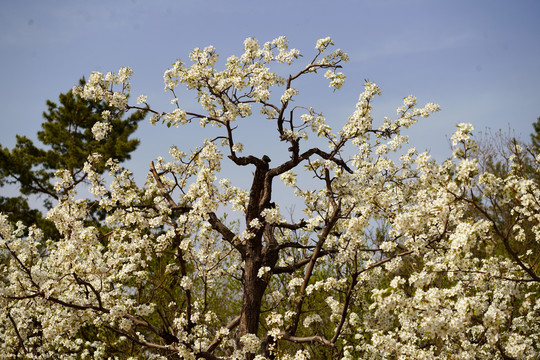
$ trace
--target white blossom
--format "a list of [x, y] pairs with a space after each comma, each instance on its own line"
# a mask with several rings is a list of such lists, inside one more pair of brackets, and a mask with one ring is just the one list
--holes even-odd
[[[458, 124], [449, 158], [442, 161], [408, 147], [408, 136], [402, 132], [440, 109], [434, 102], [419, 107], [413, 95], [405, 96], [394, 118], [374, 116], [375, 97], [383, 95], [378, 85], [367, 81], [349, 118], [331, 122], [342, 129], [334, 132], [316, 105], [298, 96], [303, 76], [326, 76], [334, 88], [342, 87], [345, 75], [337, 71], [349, 56], [339, 49], [331, 51], [331, 38], [318, 39], [314, 56], [300, 57], [298, 50], [291, 49], [283, 36], [261, 44], [254, 38], [245, 39], [243, 53], [220, 62], [214, 46], [194, 49], [184, 61], [176, 60], [163, 76], [165, 90], [172, 93], [174, 110], [151, 108], [143, 94], [136, 99], [153, 113], [150, 122], [185, 127], [179, 136], [193, 136], [189, 124], [197, 121], [209, 135], [193, 148], [181, 137], [167, 154], [151, 161], [144, 185], [118, 160], [91, 153], [80, 169], [59, 169], [46, 216], [47, 227], [10, 221], [11, 216], [0, 214], [0, 308], [0, 352], [8, 357], [98, 359], [124, 355], [149, 359], [215, 357], [262, 360], [269, 354], [283, 360], [318, 358], [339, 354], [343, 359], [539, 359], [540, 321], [537, 252], [540, 241], [540, 189], [536, 180], [540, 161], [523, 146], [514, 146], [507, 160], [509, 171], [485, 171], [471, 124]], [[91, 74], [86, 85], [72, 90], [87, 99], [102, 101], [123, 111], [134, 107], [128, 105], [132, 69], [122, 68], [117, 72]], [[109, 121], [116, 111], [111, 109], [98, 114], [104, 119], [91, 128], [96, 141], [105, 141], [113, 126]], [[275, 133], [275, 152], [239, 154], [254, 141], [269, 141]], [[181, 84], [193, 93], [201, 108], [189, 110], [174, 94]], [[292, 63], [298, 66], [289, 77], [283, 75]], [[244, 131], [247, 122], [253, 122], [254, 132]], [[289, 211], [289, 200], [297, 204]]]
[[108, 122], [97, 122], [93, 125], [92, 130], [95, 140], [99, 141], [103, 140], [108, 134], [111, 131], [112, 127], [110, 123]]

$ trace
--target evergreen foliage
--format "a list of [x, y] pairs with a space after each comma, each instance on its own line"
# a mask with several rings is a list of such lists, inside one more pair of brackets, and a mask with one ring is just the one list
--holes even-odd
[[534, 132], [530, 135], [533, 148], [535, 149], [536, 153], [540, 153], [540, 117], [538, 117], [536, 122], [533, 123]]
[[[100, 141], [95, 140], [91, 130], [94, 124], [102, 120], [102, 112], [109, 109], [111, 113], [115, 110], [103, 101], [87, 100], [75, 95], [70, 90], [59, 95], [58, 104], [50, 100], [46, 101], [47, 109], [43, 114], [42, 129], [36, 134], [40, 144], [35, 144], [29, 137], [17, 135], [17, 142], [12, 150], [0, 145], [0, 186], [13, 185], [17, 187], [21, 195], [0, 195], [0, 212], [8, 214], [11, 221], [21, 221], [27, 226], [34, 224], [45, 230], [47, 237], [55, 234], [54, 226], [44, 219], [42, 210], [51, 208], [59, 196], [54, 188], [56, 170], [68, 169], [74, 180], [74, 186], [86, 180], [87, 175], [83, 171], [83, 167], [90, 154], [97, 152], [108, 158], [114, 158], [121, 162], [130, 159], [131, 154], [138, 146], [140, 140], [130, 137], [137, 128], [138, 124], [146, 115], [144, 111], [135, 111], [124, 119], [124, 112], [116, 112], [110, 120], [112, 129], [107, 139]], [[41, 207], [30, 200], [34, 195], [43, 202]], [[94, 170], [101, 174], [106, 169], [102, 166]], [[83, 77], [78, 84], [84, 87], [85, 81]]]

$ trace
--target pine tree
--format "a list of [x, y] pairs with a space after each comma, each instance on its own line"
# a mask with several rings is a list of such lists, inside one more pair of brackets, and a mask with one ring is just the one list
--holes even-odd
[[538, 153], [540, 149], [540, 117], [538, 117], [536, 122], [533, 123], [534, 132], [530, 135], [531, 137], [531, 141], [533, 149]]
[[[59, 95], [59, 104], [49, 100], [46, 103], [47, 109], [43, 114], [45, 121], [41, 124], [42, 129], [36, 135], [41, 144], [35, 144], [29, 137], [17, 135], [16, 146], [11, 150], [0, 145], [0, 186], [15, 185], [21, 194], [10, 196], [0, 196], [0, 212], [7, 213], [12, 221], [20, 221], [27, 226], [35, 224], [44, 229], [47, 236], [54, 237], [56, 230], [44, 217], [42, 211], [51, 208], [58, 199], [58, 194], [54, 191], [55, 174], [57, 170], [67, 169], [74, 179], [74, 185], [86, 181], [86, 174], [82, 171], [84, 163], [90, 154], [98, 152], [105, 156], [114, 158], [121, 162], [130, 159], [130, 155], [138, 146], [140, 140], [131, 138], [139, 123], [147, 115], [142, 111], [138, 111], [123, 119], [124, 112], [116, 112], [103, 102], [82, 99], [80, 96], [76, 96], [70, 91]], [[102, 114], [106, 109], [114, 113], [110, 120], [112, 127], [108, 137], [101, 141], [95, 140], [91, 130], [96, 122], [103, 121]], [[30, 197], [37, 197], [42, 203], [29, 202]], [[100, 174], [104, 171], [104, 167], [96, 169]], [[86, 84], [84, 78], [78, 82], [82, 85]], [[98, 219], [98, 214], [94, 211], [93, 216]]]

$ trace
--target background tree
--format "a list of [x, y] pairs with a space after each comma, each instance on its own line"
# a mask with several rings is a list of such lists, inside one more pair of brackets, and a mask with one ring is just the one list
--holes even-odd
[[531, 138], [532, 146], [537, 154], [540, 153], [540, 117], [538, 117], [536, 122], [533, 123], [533, 133], [530, 134]]
[[[513, 178], [518, 171], [520, 178], [538, 183], [539, 178], [536, 158], [539, 154], [535, 139], [539, 139], [540, 121], [533, 123], [533, 131], [530, 135], [531, 143], [523, 142], [510, 128], [506, 131], [499, 130], [495, 132], [488, 130], [480, 134], [478, 142], [478, 162], [482, 171], [491, 173], [501, 178]], [[529, 234], [524, 238], [516, 238], [510, 234], [517, 234], [512, 230], [516, 223], [516, 215], [512, 209], [517, 205], [515, 201], [508, 201], [501, 196], [487, 197], [480, 193], [478, 198], [484, 200], [485, 209], [492, 219], [496, 221], [498, 227], [508, 234], [507, 244], [500, 243], [499, 253], [507, 253], [508, 249], [517, 256], [529, 259], [536, 272], [540, 271], [540, 247], [533, 234], [535, 222], [526, 222], [520, 221], [520, 228]]]
[[[172, 146], [169, 161], [161, 157], [152, 162], [145, 187], [137, 187], [129, 171], [121, 168], [117, 161], [92, 153], [83, 167], [97, 201], [74, 199], [75, 177], [65, 169], [56, 188], [63, 196], [47, 215], [60, 234], [58, 241], [48, 242], [38, 227], [16, 227], [4, 216], [0, 217], [0, 244], [10, 260], [2, 266], [0, 300], [5, 314], [0, 319], [0, 350], [15, 357], [123, 358], [190, 359], [304, 359], [308, 358], [371, 359], [537, 359], [540, 349], [539, 275], [531, 262], [505, 245], [513, 238], [539, 242], [540, 188], [519, 171], [519, 163], [511, 159], [508, 177], [480, 170], [471, 124], [459, 124], [453, 138], [453, 157], [439, 164], [427, 154], [401, 148], [408, 140], [403, 131], [439, 109], [436, 103], [418, 107], [414, 96], [406, 96], [394, 119], [387, 118], [375, 124], [370, 111], [381, 89], [367, 81], [354, 110], [338, 131], [333, 131], [320, 111], [300, 101], [301, 79], [323, 71], [333, 88], [340, 88], [346, 78], [339, 70], [348, 57], [341, 49], [330, 52], [331, 38], [319, 39], [314, 57], [284, 77], [272, 69], [294, 64], [300, 54], [281, 37], [261, 45], [254, 39], [246, 39], [242, 56], [229, 56], [222, 71], [217, 70], [218, 55], [213, 47], [193, 50], [189, 67], [179, 60], [164, 75], [165, 87], [172, 92], [175, 109], [167, 113], [152, 108], [142, 94], [134, 106], [127, 102], [131, 69], [123, 68], [116, 74], [92, 73], [87, 84], [75, 89], [76, 94], [120, 108], [151, 111], [151, 122], [176, 126], [195, 124], [216, 129], [219, 133], [188, 153]], [[241, 128], [244, 121], [261, 121], [260, 137], [275, 132], [277, 148], [258, 155], [244, 150]], [[302, 218], [286, 218], [275, 192], [280, 181], [302, 202]], [[515, 225], [506, 233], [485, 206], [491, 197], [510, 205]], [[175, 92], [181, 82], [196, 93], [203, 111], [183, 111]], [[252, 181], [245, 190], [220, 175], [224, 164]], [[83, 221], [95, 205], [104, 210], [107, 229], [99, 229]], [[95, 124], [95, 137], [107, 136], [109, 122]], [[104, 167], [109, 168], [110, 184], [98, 172]], [[520, 231], [523, 223], [532, 223], [532, 232]], [[45, 241], [46, 252], [38, 251]]]
[[[128, 160], [139, 143], [139, 139], [130, 139], [138, 124], [145, 116], [145, 111], [136, 111], [123, 120], [125, 112], [115, 109], [102, 101], [86, 100], [70, 91], [59, 95], [59, 105], [49, 100], [47, 102], [47, 110], [43, 114], [45, 121], [42, 125], [42, 129], [36, 135], [42, 146], [36, 146], [33, 141], [24, 136], [17, 136], [17, 143], [12, 150], [0, 146], [0, 186], [13, 185], [20, 192], [21, 196], [0, 196], [0, 211], [9, 215], [9, 219], [14, 222], [21, 221], [27, 226], [37, 224], [45, 232], [45, 237], [51, 237], [55, 232], [54, 226], [43, 217], [42, 211], [50, 209], [61, 196], [54, 188], [55, 175], [57, 171], [65, 169], [69, 171], [74, 180], [74, 187], [88, 178], [82, 169], [90, 154], [98, 152], [107, 158], [114, 158], [121, 162]], [[110, 121], [111, 129], [107, 140], [96, 140], [92, 132], [94, 125], [102, 121], [104, 111], [106, 116], [111, 116]], [[105, 167], [96, 168], [97, 173], [103, 173]], [[79, 83], [82, 87], [86, 82], [82, 78]], [[92, 218], [98, 216], [96, 212], [92, 212]], [[42, 206], [34, 205], [42, 200]], [[33, 201], [31, 206], [29, 202], [31, 197]]]

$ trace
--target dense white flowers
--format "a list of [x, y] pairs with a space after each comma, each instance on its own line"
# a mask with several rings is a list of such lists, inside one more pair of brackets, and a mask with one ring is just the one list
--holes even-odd
[[340, 89], [343, 85], [345, 81], [346, 77], [343, 73], [340, 72], [336, 73], [333, 71], [329, 70], [325, 73], [325, 77], [331, 80], [329, 86], [338, 89]]
[[246, 334], [240, 338], [240, 342], [241, 342], [244, 348], [244, 352], [249, 353], [255, 353], [259, 352], [261, 343], [260, 339], [254, 334]]
[[165, 119], [167, 123], [173, 125], [177, 127], [180, 125], [183, 125], [187, 123], [187, 119], [186, 112], [182, 110], [178, 109], [175, 109], [174, 111], [165, 115]]
[[104, 139], [108, 134], [111, 131], [112, 127], [110, 123], [106, 122], [97, 122], [93, 125], [92, 129], [92, 133], [97, 141], [100, 141]]
[[315, 48], [321, 52], [324, 52], [328, 46], [333, 45], [332, 39], [329, 37], [325, 37], [327, 38], [324, 38], [317, 40]]
[[[73, 88], [73, 93], [84, 98], [98, 101], [102, 100], [106, 102], [110, 105], [119, 109], [123, 109], [128, 103], [127, 99], [131, 88], [130, 79], [134, 72], [128, 67], [124, 67], [119, 69], [117, 74], [110, 72], [105, 75], [99, 72], [92, 72], [88, 79], [87, 83], [83, 86], [77, 86]], [[121, 85], [121, 91], [113, 91], [112, 89], [114, 85]]]
[[285, 92], [281, 97], [281, 102], [284, 103], [290, 101], [293, 95], [297, 95], [299, 93], [297, 89], [293, 88], [290, 88], [285, 91]]
[[452, 145], [456, 146], [459, 142], [463, 142], [469, 139], [470, 139], [470, 135], [474, 128], [471, 123], [459, 123], [457, 126], [457, 131], [453, 134], [451, 138], [452, 140]]
[[[372, 108], [382, 89], [367, 81], [353, 112], [335, 132], [320, 111], [300, 101], [298, 77], [321, 75], [339, 90], [346, 76], [337, 71], [349, 57], [341, 50], [331, 51], [331, 38], [318, 39], [314, 59], [287, 78], [273, 70], [273, 62], [281, 69], [299, 58], [298, 50], [290, 49], [284, 36], [262, 44], [253, 38], [245, 39], [243, 53], [220, 62], [215, 47], [197, 48], [190, 53], [187, 65], [178, 59], [163, 75], [164, 88], [172, 93], [172, 109], [154, 110], [143, 94], [136, 100], [153, 114], [150, 122], [178, 126], [200, 125], [218, 132], [190, 151], [173, 146], [168, 155], [153, 160], [143, 187], [117, 161], [92, 154], [82, 169], [93, 199], [83, 200], [70, 170], [58, 171], [57, 201], [46, 216], [59, 232], [55, 239], [44, 239], [41, 229], [12, 223], [0, 213], [0, 308], [0, 353], [13, 357], [109, 359], [121, 355], [165, 360], [169, 358], [278, 359], [340, 358], [347, 359], [537, 359], [540, 353], [540, 295], [537, 252], [540, 241], [540, 189], [536, 180], [540, 161], [529, 156], [523, 147], [514, 146], [506, 174], [485, 172], [476, 156], [478, 147], [470, 124], [459, 124], [452, 138], [453, 157], [440, 164], [428, 155], [406, 147], [409, 139], [401, 132], [440, 109], [434, 102], [419, 108], [415, 96], [405, 96], [395, 119], [374, 117]], [[124, 67], [116, 73], [92, 73], [86, 85], [73, 90], [86, 99], [102, 100], [121, 110], [141, 107], [128, 105], [131, 70]], [[243, 154], [242, 140], [270, 136], [272, 131], [286, 156]], [[181, 84], [194, 91], [203, 110], [199, 112], [183, 109], [174, 91]], [[275, 203], [276, 181], [281, 181], [296, 198], [298, 212], [289, 211], [291, 203]], [[110, 130], [110, 110], [91, 129], [96, 139], [103, 141]], [[237, 131], [248, 117], [260, 122], [260, 132], [247, 134]], [[228, 170], [237, 171], [241, 180], [222, 178]], [[106, 176], [96, 170], [105, 166]]]

